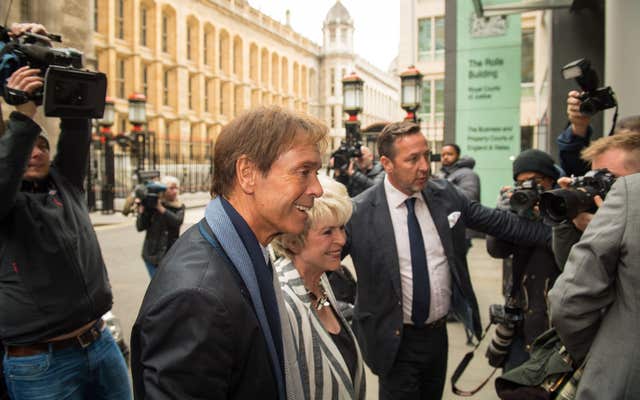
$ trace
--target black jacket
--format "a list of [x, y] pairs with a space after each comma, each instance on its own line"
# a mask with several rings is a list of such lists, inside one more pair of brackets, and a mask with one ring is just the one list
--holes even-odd
[[159, 265], [161, 260], [179, 236], [180, 227], [184, 220], [185, 206], [175, 207], [163, 202], [163, 205], [166, 210], [164, 214], [160, 214], [157, 210], [146, 210], [137, 216], [136, 225], [138, 231], [146, 230], [146, 233], [143, 245], [142, 256], [144, 260], [154, 265]]
[[[517, 334], [523, 337], [525, 346], [530, 346], [533, 340], [550, 327], [547, 303], [547, 295], [561, 271], [557, 266], [550, 246], [529, 246], [500, 240], [488, 235], [486, 243], [488, 253], [495, 258], [506, 258], [513, 255], [511, 266], [511, 282], [507, 285], [512, 288], [509, 294], [516, 301], [516, 305], [524, 312], [524, 321], [517, 329]], [[538, 222], [539, 224], [543, 224], [542, 220]]]
[[38, 184], [46, 190], [35, 190], [22, 180], [32, 150], [41, 128], [29, 118], [15, 111], [10, 117], [6, 132], [0, 140], [0, 338], [7, 344], [24, 344], [42, 341], [74, 330], [91, 321], [101, 317], [112, 306], [112, 294], [97, 238], [90, 220], [82, 190], [86, 169], [90, 138], [89, 120], [62, 120], [57, 154], [47, 179]]
[[349, 196], [354, 197], [361, 193], [370, 187], [380, 182], [384, 179], [385, 173], [382, 165], [378, 162], [374, 162], [371, 169], [365, 172], [362, 171], [356, 168], [353, 174], [349, 178], [347, 187]]
[[475, 166], [475, 161], [472, 157], [464, 156], [456, 161], [453, 165], [447, 166], [442, 166], [439, 177], [447, 180], [459, 189], [471, 200], [480, 201], [480, 195], [481, 189], [479, 175], [472, 170]]
[[203, 224], [209, 236], [216, 238], [206, 223], [194, 225], [181, 236], [164, 258], [147, 291], [131, 335], [133, 387], [135, 399], [278, 399], [278, 390], [265, 341], [248, 292], [236, 270], [227, 258], [216, 251], [201, 235], [198, 227]]
[[[402, 298], [397, 249], [384, 186], [381, 182], [354, 199], [354, 212], [346, 227], [348, 236], [342, 255], [350, 254], [357, 272], [358, 282], [353, 326], [365, 360], [375, 374], [384, 375], [390, 371], [397, 354], [403, 332]], [[536, 244], [549, 243], [551, 233], [549, 228], [518, 219], [515, 215], [485, 207], [475, 201], [469, 201], [463, 193], [446, 180], [430, 179], [422, 193], [425, 199], [442, 243], [451, 273], [452, 293], [451, 308], [467, 328], [479, 338], [482, 330], [477, 302], [470, 279], [466, 257], [465, 227], [468, 227], [504, 238]]]

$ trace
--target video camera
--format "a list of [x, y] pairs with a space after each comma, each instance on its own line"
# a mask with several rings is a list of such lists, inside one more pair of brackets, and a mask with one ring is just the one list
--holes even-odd
[[[73, 48], [51, 48], [51, 42], [61, 42], [61, 36], [52, 34], [42, 35], [29, 32], [25, 32], [18, 37], [10, 37], [8, 28], [0, 26], [0, 93], [9, 105], [20, 105], [32, 100], [38, 105], [44, 105], [45, 115], [49, 117], [74, 118], [101, 118], [104, 111], [107, 81], [105, 74], [83, 70], [83, 53]], [[24, 66], [40, 69], [44, 79], [44, 88], [30, 96], [23, 91], [6, 88], [6, 81], [15, 71]]]
[[341, 146], [330, 155], [334, 160], [333, 168], [340, 171], [345, 173], [352, 158], [362, 157], [361, 149], [362, 143], [358, 140], [356, 140], [355, 143], [351, 144], [347, 141], [341, 141]]
[[606, 169], [591, 170], [583, 176], [573, 178], [569, 188], [553, 190], [542, 193], [540, 197], [540, 209], [544, 216], [554, 222], [558, 223], [575, 218], [579, 213], [586, 212], [594, 213], [597, 209], [593, 198], [598, 194], [603, 200], [617, 178]]
[[167, 190], [167, 186], [159, 182], [154, 181], [150, 181], [143, 184], [137, 185], [134, 190], [134, 194], [136, 198], [140, 200], [140, 204], [144, 206], [145, 212], [149, 212], [156, 209], [159, 200], [162, 194]]
[[529, 179], [516, 186], [515, 187], [509, 201], [511, 210], [520, 215], [521, 215], [532, 209], [539, 202], [540, 196], [544, 189], [541, 185], [537, 184], [535, 179]]
[[562, 68], [562, 72], [564, 79], [575, 79], [581, 89], [584, 93], [580, 97], [581, 102], [580, 109], [581, 113], [588, 116], [592, 116], [600, 111], [618, 106], [615, 94], [610, 86], [598, 88], [599, 84], [599, 79], [596, 72], [591, 69], [591, 64], [589, 60], [584, 58], [572, 62], [566, 65]]

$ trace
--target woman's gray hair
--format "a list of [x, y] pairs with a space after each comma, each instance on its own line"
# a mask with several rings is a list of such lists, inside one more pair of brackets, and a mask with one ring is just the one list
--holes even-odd
[[323, 195], [315, 200], [312, 208], [307, 211], [309, 217], [306, 221], [304, 231], [296, 235], [287, 233], [278, 235], [271, 243], [276, 252], [290, 258], [294, 256], [293, 248], [303, 248], [306, 244], [306, 238], [310, 229], [320, 223], [325, 223], [329, 221], [330, 224], [340, 226], [345, 225], [351, 217], [353, 206], [345, 186], [329, 177], [323, 176], [317, 176], [323, 189]]
[[175, 183], [178, 188], [180, 187], [180, 183], [179, 179], [173, 176], [167, 175], [166, 175], [161, 178], [161, 182], [168, 186], [168, 185], [173, 184]]

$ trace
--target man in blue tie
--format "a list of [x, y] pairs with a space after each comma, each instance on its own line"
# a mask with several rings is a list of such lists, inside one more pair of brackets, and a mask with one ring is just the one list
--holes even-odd
[[272, 399], [299, 398], [303, 396], [293, 340], [277, 277], [275, 281], [265, 247], [278, 233], [302, 233], [315, 198], [323, 194], [316, 174], [321, 166], [320, 154], [328, 129], [316, 119], [276, 107], [254, 109], [238, 117], [223, 128], [216, 142], [212, 193], [214, 197], [207, 207], [204, 218], [181, 236], [163, 259], [147, 291], [132, 333], [132, 372], [135, 397], [141, 399]]
[[522, 220], [510, 213], [487, 208], [469, 199], [446, 180], [430, 179], [428, 145], [417, 124], [410, 122], [398, 122], [387, 125], [378, 137], [380, 160], [386, 172], [385, 180], [354, 198], [354, 213], [347, 226], [348, 238], [343, 254], [351, 254], [358, 277], [357, 295], [354, 313], [354, 329], [367, 364], [379, 378], [379, 399], [438, 399], [442, 397], [447, 365], [448, 341], [445, 320], [450, 309], [471, 333], [480, 338], [481, 326], [477, 303], [470, 280], [466, 258], [465, 227], [514, 241], [535, 244], [547, 243], [551, 236], [550, 228]]

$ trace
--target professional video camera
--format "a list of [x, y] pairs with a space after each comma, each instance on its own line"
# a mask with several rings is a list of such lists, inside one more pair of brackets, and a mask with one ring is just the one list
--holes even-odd
[[562, 68], [562, 72], [564, 79], [575, 79], [578, 84], [584, 93], [580, 97], [581, 102], [580, 109], [580, 113], [591, 116], [603, 110], [615, 107], [617, 107], [617, 102], [615, 94], [610, 86], [598, 88], [599, 84], [599, 79], [596, 72], [591, 69], [591, 64], [589, 60], [584, 58], [572, 62], [566, 65]]
[[351, 159], [353, 158], [362, 157], [361, 149], [362, 143], [358, 140], [351, 144], [347, 141], [342, 140], [339, 148], [332, 153], [331, 156], [334, 160], [333, 168], [342, 172], [346, 172]]
[[494, 304], [490, 305], [489, 310], [490, 319], [491, 323], [497, 325], [491, 341], [487, 348], [486, 353], [490, 365], [497, 368], [503, 365], [515, 334], [515, 330], [524, 318], [524, 314], [521, 308], [511, 305], [508, 300], [506, 305]]
[[583, 176], [573, 178], [569, 188], [552, 190], [542, 193], [540, 197], [540, 209], [544, 216], [554, 222], [558, 223], [575, 218], [580, 212], [595, 212], [597, 208], [594, 201], [594, 196], [599, 195], [603, 200], [615, 181], [615, 177], [606, 169], [591, 170]]
[[[52, 34], [42, 35], [29, 32], [24, 33], [18, 37], [10, 37], [8, 28], [0, 26], [0, 93], [9, 105], [19, 105], [31, 100], [39, 105], [44, 104], [45, 115], [49, 117], [74, 118], [102, 118], [104, 110], [107, 83], [106, 75], [102, 73], [83, 70], [82, 53], [74, 48], [51, 48], [51, 42], [61, 42], [61, 36]], [[18, 69], [24, 66], [40, 69], [44, 78], [44, 88], [30, 96], [23, 91], [6, 88], [6, 80]]]
[[151, 181], [136, 186], [134, 190], [135, 199], [136, 198], [140, 200], [140, 204], [144, 206], [145, 212], [150, 211], [156, 209], [159, 200], [162, 194], [167, 190], [167, 186], [159, 182]]
[[520, 215], [525, 213], [532, 209], [539, 202], [540, 194], [545, 190], [541, 185], [537, 184], [535, 179], [529, 179], [516, 186], [515, 187], [509, 201], [511, 210]]

